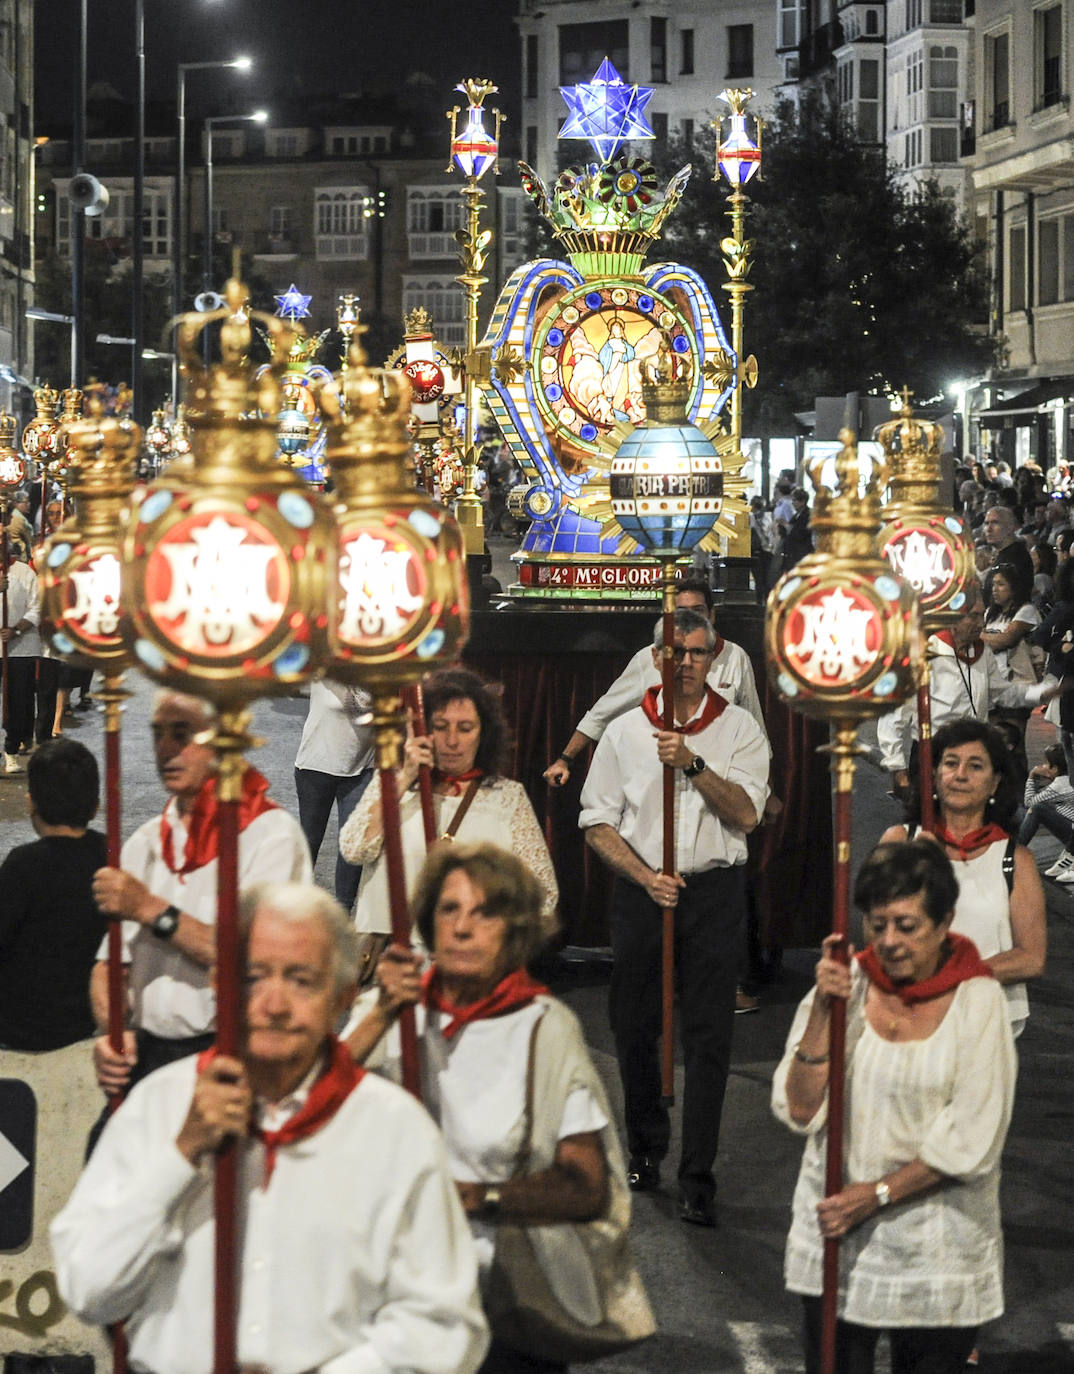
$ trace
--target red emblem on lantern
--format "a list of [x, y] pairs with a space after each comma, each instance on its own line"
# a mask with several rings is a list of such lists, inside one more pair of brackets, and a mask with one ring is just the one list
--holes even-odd
[[416, 359], [406, 364], [403, 370], [410, 382], [414, 393], [414, 400], [418, 403], [429, 403], [437, 400], [444, 394], [445, 382], [443, 371], [437, 363], [430, 359]]
[[797, 599], [787, 619], [783, 644], [786, 664], [805, 681], [818, 688], [854, 683], [867, 673], [883, 650], [883, 619], [874, 603], [858, 590], [839, 587], [817, 587]]
[[339, 574], [340, 600], [339, 639], [344, 649], [355, 648], [366, 651], [399, 643], [402, 652], [410, 649], [410, 631], [428, 611], [425, 602], [428, 580], [421, 551], [400, 533], [408, 526], [403, 522], [392, 530], [381, 524], [367, 525], [350, 534], [341, 531]]
[[164, 533], [149, 553], [145, 574], [145, 602], [148, 615], [167, 639], [188, 653], [230, 657], [260, 649], [286, 613], [291, 592], [291, 569], [286, 555], [269, 531], [254, 519], [236, 512], [214, 510], [182, 518]]

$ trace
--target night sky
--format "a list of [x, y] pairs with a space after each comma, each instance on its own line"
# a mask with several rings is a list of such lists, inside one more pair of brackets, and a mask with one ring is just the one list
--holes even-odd
[[[411, 71], [424, 71], [444, 87], [446, 108], [453, 84], [464, 76], [487, 76], [502, 88], [501, 107], [513, 111], [518, 98], [519, 50], [516, 26], [517, 0], [456, 0], [442, 5], [411, 0], [178, 0], [145, 0], [148, 99], [174, 99], [176, 63], [214, 60], [244, 53], [254, 57], [256, 68], [250, 76], [214, 72], [188, 77], [188, 111], [203, 112], [215, 82], [226, 82], [229, 88], [250, 91], [252, 100], [271, 109], [271, 93], [294, 91], [296, 76], [309, 94], [358, 91], [371, 79], [403, 80]], [[35, 6], [35, 70], [38, 126], [71, 118], [80, 0], [40, 0]], [[134, 98], [134, 0], [88, 0], [90, 31], [88, 81], [107, 80], [125, 95]]]

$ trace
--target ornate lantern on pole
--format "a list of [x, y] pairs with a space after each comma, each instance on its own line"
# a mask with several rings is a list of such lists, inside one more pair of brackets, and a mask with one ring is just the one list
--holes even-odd
[[[680, 558], [695, 549], [713, 549], [731, 526], [720, 522], [728, 496], [740, 496], [745, 484], [737, 475], [732, 442], [714, 421], [708, 430], [696, 427], [687, 417], [691, 378], [689, 360], [669, 347], [665, 336], [642, 388], [646, 419], [638, 428], [618, 427], [611, 436], [621, 440], [610, 467], [610, 498], [615, 530], [625, 537], [620, 547], [639, 548], [661, 560], [663, 628], [662, 674], [664, 730], [674, 730], [674, 624], [675, 566]], [[662, 983], [662, 1094], [669, 1103], [673, 1098], [674, 908], [663, 910]], [[676, 769], [665, 765], [663, 776], [663, 872], [675, 872], [674, 805]]]
[[[730, 88], [721, 92], [718, 98], [730, 106], [730, 114], [722, 116], [712, 123], [717, 135], [716, 169], [712, 179], [719, 184], [721, 173], [731, 186], [729, 215], [732, 233], [720, 243], [729, 280], [722, 287], [730, 295], [733, 358], [722, 355], [712, 365], [722, 384], [733, 381], [734, 387], [730, 399], [730, 424], [732, 437], [740, 450], [742, 437], [742, 387], [755, 388], [758, 375], [757, 361], [753, 355], [743, 359], [743, 321], [746, 296], [753, 288], [748, 279], [751, 268], [752, 241], [745, 238], [744, 227], [749, 199], [743, 189], [761, 169], [763, 121], [746, 109], [754, 93], [751, 89]], [[749, 523], [743, 522], [734, 533], [735, 556], [749, 557]]]
[[[394, 770], [400, 767], [406, 730], [401, 691], [439, 663], [456, 658], [468, 634], [469, 610], [461, 533], [450, 513], [415, 488], [408, 474], [410, 385], [398, 371], [370, 371], [359, 341], [353, 341], [346, 368], [321, 392], [321, 405], [328, 418], [327, 461], [333, 477], [335, 514], [339, 543], [338, 579], [331, 593], [337, 637], [328, 671], [335, 680], [363, 685], [372, 695], [393, 940], [409, 945], [410, 929]], [[412, 1015], [402, 1019], [404, 1084], [416, 1093], [418, 1085], [417, 1047]]]
[[[16, 419], [6, 412], [0, 412], [0, 569], [6, 580], [9, 565], [8, 521], [8, 507], [11, 494], [25, 479], [26, 465], [15, 449]], [[5, 637], [0, 643], [0, 692], [2, 696], [4, 725], [6, 729], [8, 709], [8, 644]], [[0, 627], [9, 629], [6, 581], [0, 596]]]
[[[100, 394], [90, 396], [86, 419], [73, 419], [62, 435], [75, 511], [46, 543], [41, 563], [43, 614], [52, 627], [51, 645], [66, 661], [103, 672], [104, 686], [96, 693], [105, 706], [105, 781], [107, 862], [110, 867], [120, 867], [121, 811], [120, 722], [123, 702], [129, 694], [123, 687], [123, 674], [132, 661], [123, 634], [120, 588], [119, 529], [120, 513], [134, 486], [142, 432], [135, 424], [106, 416]], [[108, 936], [108, 1032], [112, 1049], [122, 1052], [125, 1004], [120, 921], [111, 921]], [[117, 1108], [121, 1099], [116, 1095], [111, 1102]]]
[[[484, 194], [478, 183], [490, 167], [497, 176], [499, 135], [503, 117], [498, 110], [484, 108], [485, 99], [499, 89], [485, 78], [466, 78], [456, 88], [468, 97], [464, 128], [458, 129], [459, 106], [446, 113], [451, 125], [449, 172], [457, 168], [467, 180], [461, 195], [467, 207], [467, 228], [455, 232], [461, 249], [462, 274], [456, 278], [466, 295], [466, 337], [461, 362], [464, 372], [465, 427], [464, 444], [465, 486], [455, 505], [458, 522], [464, 533], [467, 558], [480, 558], [484, 551], [483, 509], [475, 488], [475, 475], [478, 464], [476, 436], [479, 387], [491, 379], [491, 355], [487, 349], [478, 349], [478, 316], [481, 288], [489, 279], [482, 274], [493, 231], [480, 229], [480, 212]], [[490, 114], [495, 124], [491, 132], [484, 125], [485, 114]]]
[[[859, 722], [895, 708], [914, 691], [920, 653], [917, 600], [907, 584], [897, 579], [876, 551], [876, 535], [885, 470], [875, 469], [864, 497], [859, 492], [859, 470], [854, 433], [843, 429], [836, 464], [839, 486], [836, 494], [818, 484], [819, 464], [809, 474], [818, 490], [812, 524], [817, 547], [779, 580], [769, 596], [766, 623], [766, 654], [770, 680], [785, 702], [805, 714], [830, 720], [832, 767], [836, 779], [833, 932], [841, 938], [834, 957], [847, 961], [852, 789]], [[842, 1187], [845, 1003], [835, 999], [831, 1014], [826, 1192], [830, 1196]], [[824, 1251], [822, 1366], [824, 1374], [835, 1373], [835, 1329], [839, 1253], [837, 1240], [828, 1239]]]
[[51, 458], [47, 464], [49, 475], [60, 486], [61, 496], [61, 512], [65, 517], [68, 498], [67, 480], [68, 476], [68, 436], [71, 426], [83, 418], [83, 392], [79, 388], [71, 387], [62, 391], [62, 400], [57, 429], [55, 433]]
[[59, 395], [46, 381], [43, 387], [34, 390], [34, 399], [37, 410], [35, 416], [24, 427], [21, 440], [23, 453], [26, 458], [39, 464], [39, 475], [41, 483], [41, 505], [42, 529], [44, 533], [44, 517], [48, 489], [47, 466], [52, 457], [59, 423], [57, 416]]
[[[963, 519], [940, 500], [942, 426], [913, 418], [908, 391], [904, 390], [900, 417], [880, 427], [875, 435], [882, 444], [890, 467], [891, 499], [883, 510], [885, 522], [878, 535], [878, 551], [919, 596], [922, 627], [926, 637], [955, 623], [966, 612], [966, 583], [976, 578], [973, 544]], [[922, 826], [931, 832], [935, 823], [931, 742], [931, 714], [929, 680], [926, 666], [918, 690], [919, 778]]]
[[[331, 582], [336, 566], [336, 544], [330, 516], [297, 475], [276, 461], [276, 420], [281, 394], [279, 378], [294, 331], [276, 316], [256, 314], [267, 329], [276, 367], [255, 372], [246, 361], [252, 331], [243, 284], [230, 280], [223, 310], [180, 318], [178, 352], [188, 382], [187, 415], [192, 433], [192, 461], [175, 467], [135, 495], [127, 511], [123, 541], [123, 604], [129, 609], [131, 648], [141, 667], [159, 683], [212, 700], [219, 712], [212, 742], [218, 761], [219, 867], [217, 925], [217, 1044], [222, 1054], [235, 1055], [239, 1044], [240, 971], [238, 964], [237, 898], [239, 809], [250, 702], [261, 696], [288, 693], [325, 661], [331, 633]], [[236, 1300], [236, 1154], [229, 1148], [216, 1158], [215, 1373], [234, 1374]], [[202, 367], [196, 345], [200, 331], [220, 320], [220, 363]]]

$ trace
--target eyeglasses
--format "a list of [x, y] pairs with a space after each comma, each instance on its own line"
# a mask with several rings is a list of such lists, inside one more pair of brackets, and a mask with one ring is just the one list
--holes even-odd
[[694, 662], [701, 662], [712, 656], [712, 650], [708, 648], [674, 646], [673, 651], [673, 658], [676, 663], [682, 663], [687, 656]]

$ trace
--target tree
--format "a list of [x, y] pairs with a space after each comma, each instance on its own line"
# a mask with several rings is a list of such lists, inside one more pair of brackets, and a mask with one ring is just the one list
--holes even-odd
[[[756, 354], [761, 375], [756, 390], [744, 396], [744, 431], [764, 436], [796, 432], [794, 412], [812, 409], [815, 397], [856, 391], [886, 394], [909, 387], [918, 406], [936, 398], [958, 377], [984, 373], [992, 356], [986, 332], [987, 284], [979, 252], [954, 205], [933, 182], [908, 191], [882, 154], [857, 142], [847, 121], [818, 98], [804, 97], [800, 109], [784, 103], [764, 138], [763, 181], [751, 181], [745, 234], [754, 243], [753, 289], [746, 302], [744, 351]], [[711, 182], [715, 137], [700, 135], [691, 151], [671, 149], [673, 166], [690, 158], [696, 168], [683, 202], [665, 227], [663, 256], [674, 257], [702, 273], [718, 299], [726, 276], [719, 242], [729, 231], [727, 185]]]

